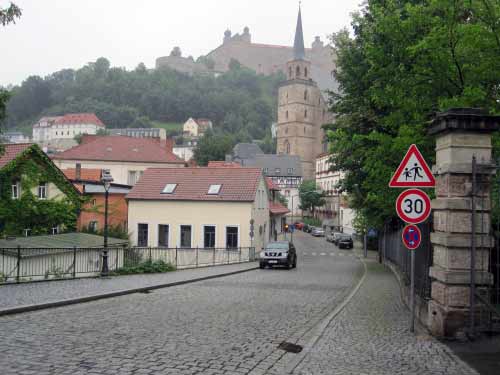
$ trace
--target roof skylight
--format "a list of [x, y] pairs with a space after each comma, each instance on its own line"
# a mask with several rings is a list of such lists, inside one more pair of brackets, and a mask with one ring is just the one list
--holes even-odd
[[212, 184], [211, 186], [210, 184], [207, 194], [210, 195], [218, 195], [221, 189], [222, 185], [220, 184]]
[[166, 184], [163, 190], [162, 189], [162, 194], [170, 194], [174, 193], [175, 190], [177, 186], [177, 184]]

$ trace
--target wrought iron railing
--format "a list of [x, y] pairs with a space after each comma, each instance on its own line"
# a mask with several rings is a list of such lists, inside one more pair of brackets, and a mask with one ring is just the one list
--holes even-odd
[[[24, 248], [19, 247], [15, 248], [0, 248], [0, 283], [14, 283], [44, 280], [85, 277], [91, 277], [99, 275], [102, 269], [103, 255], [103, 248]], [[178, 248], [146, 247], [109, 247], [108, 252], [108, 266], [111, 274], [142, 265], [153, 264], [168, 264], [178, 269], [200, 267], [247, 262], [255, 260], [255, 248], [251, 247], [227, 248]]]

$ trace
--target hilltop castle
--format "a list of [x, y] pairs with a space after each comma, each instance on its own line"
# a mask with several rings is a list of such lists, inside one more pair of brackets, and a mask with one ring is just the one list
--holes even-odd
[[[287, 62], [294, 57], [294, 51], [292, 47], [286, 46], [252, 43], [249, 27], [245, 27], [242, 34], [233, 35], [229, 29], [225, 31], [222, 44], [196, 61], [191, 56], [183, 57], [179, 47], [175, 47], [169, 56], [160, 57], [156, 59], [156, 68], [166, 67], [189, 74], [198, 73], [222, 73], [228, 71], [230, 59], [235, 59], [244, 66], [254, 70], [258, 73], [267, 75], [280, 71], [286, 74]], [[312, 44], [311, 48], [304, 48], [305, 57], [311, 62], [310, 75], [322, 90], [334, 88], [335, 84], [331, 73], [334, 69], [333, 54], [332, 47], [323, 43], [318, 35]]]

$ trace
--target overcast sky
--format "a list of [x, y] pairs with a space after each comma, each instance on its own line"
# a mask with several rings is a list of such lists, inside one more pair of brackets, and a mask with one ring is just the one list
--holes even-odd
[[[283, 45], [292, 45], [299, 1], [289, 0], [144, 0], [140, 1], [122, 0], [12, 0], [23, 10], [23, 15], [16, 23], [0, 29], [0, 85], [19, 84], [30, 75], [45, 75], [64, 68], [77, 68], [102, 56], [108, 58], [113, 66], [121, 66], [131, 69], [143, 61], [149, 69], [154, 67], [155, 59], [160, 56], [168, 55], [174, 46], [180, 46], [184, 56], [192, 55], [196, 58], [207, 53], [221, 44], [224, 31], [228, 28], [234, 33], [241, 33], [245, 26], [249, 26], [253, 42]], [[362, 0], [302, 0], [302, 11], [305, 42], [309, 47], [316, 35], [326, 41], [328, 34], [350, 25], [350, 13], [357, 10]], [[0, 0], [0, 6], [5, 7], [10, 2]]]

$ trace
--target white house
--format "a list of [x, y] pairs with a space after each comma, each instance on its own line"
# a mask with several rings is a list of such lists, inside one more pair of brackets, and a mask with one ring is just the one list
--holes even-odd
[[42, 117], [37, 123], [33, 125], [33, 141], [39, 143], [49, 142], [58, 139], [73, 139], [76, 135], [85, 134], [96, 134], [99, 129], [105, 129], [105, 126], [99, 118], [93, 113], [78, 113], [74, 114], [66, 114], [62, 116], [48, 117]]
[[212, 129], [213, 125], [209, 119], [201, 119], [203, 118], [197, 119], [190, 118], [183, 124], [183, 132], [185, 136], [192, 137], [201, 137], [208, 129]]
[[127, 196], [129, 210], [128, 215], [129, 232], [132, 245], [141, 247], [196, 248], [208, 250], [221, 249], [227, 250], [254, 247], [259, 251], [268, 241], [270, 228], [269, 204], [270, 194], [260, 168], [182, 168], [170, 169], [152, 168], [145, 171], [143, 176]]

